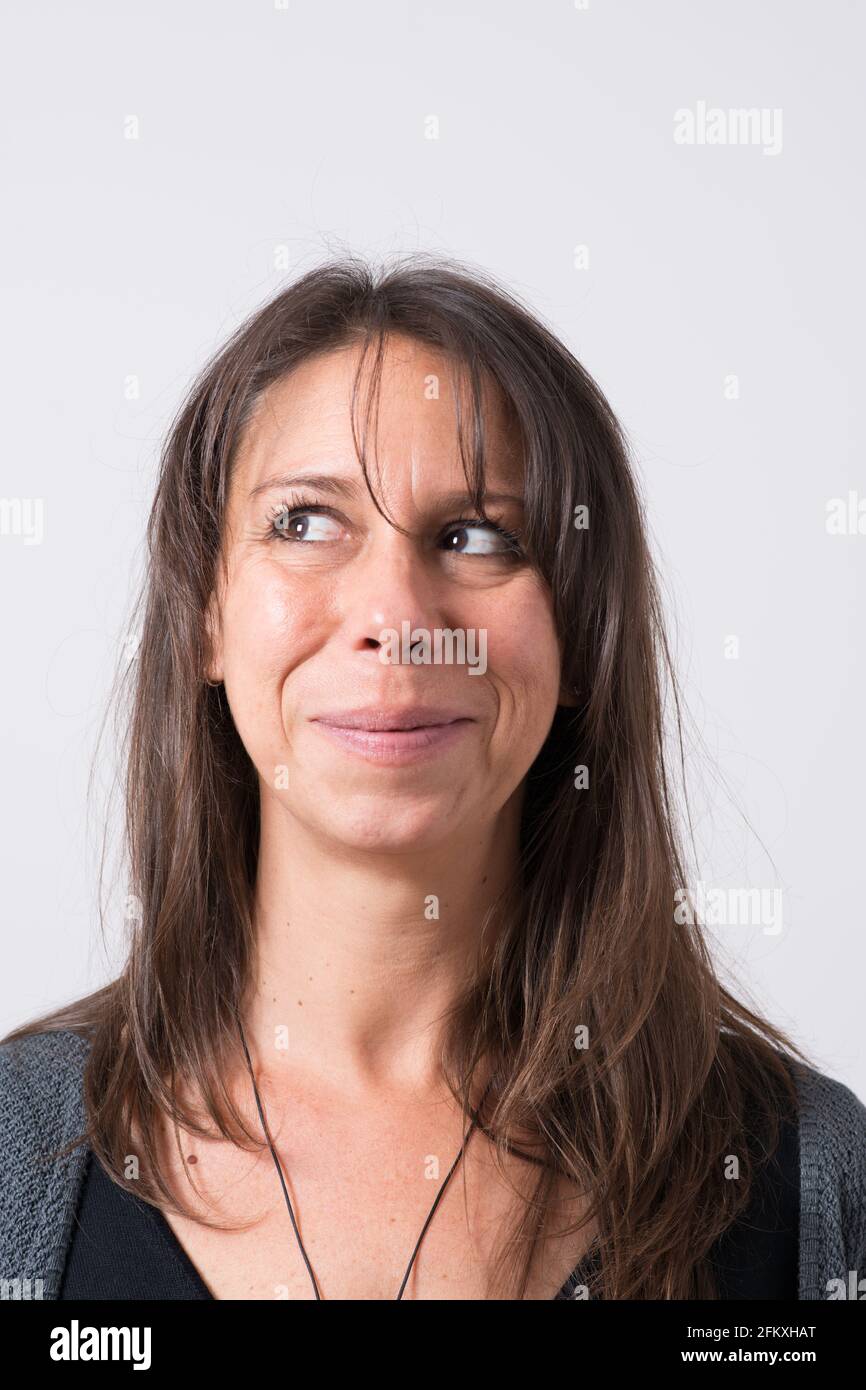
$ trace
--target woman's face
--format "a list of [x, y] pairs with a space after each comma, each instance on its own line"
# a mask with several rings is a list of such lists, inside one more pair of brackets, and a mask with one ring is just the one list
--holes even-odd
[[[451, 841], [459, 843], [519, 804], [521, 783], [547, 736], [559, 698], [560, 654], [548, 586], [488, 523], [472, 528], [454, 524], [475, 515], [466, 499], [447, 364], [433, 349], [401, 335], [388, 339], [382, 374], [375, 457], [367, 463], [373, 489], [385, 510], [412, 533], [404, 536], [379, 513], [365, 485], [352, 440], [349, 397], [359, 349], [338, 350], [308, 362], [269, 388], [244, 436], [231, 481], [224, 543], [228, 572], [210, 612], [214, 658], [207, 674], [223, 683], [236, 728], [260, 776], [263, 816], [279, 806], [315, 834], [345, 846], [370, 850], [428, 849]], [[488, 387], [485, 408], [490, 452], [487, 461], [488, 512], [507, 530], [522, 525], [522, 471], [499, 399]], [[429, 633], [429, 661], [412, 665], [410, 653], [420, 628]], [[385, 731], [401, 722], [424, 726], [414, 733]], [[446, 629], [467, 641], [450, 650]], [[386, 647], [387, 629], [407, 639]], [[373, 729], [340, 726], [350, 718]]]

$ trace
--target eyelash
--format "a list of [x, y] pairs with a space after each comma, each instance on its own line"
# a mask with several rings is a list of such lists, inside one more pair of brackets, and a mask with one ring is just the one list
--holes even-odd
[[[278, 519], [284, 519], [288, 525], [299, 515], [307, 513], [334, 516], [332, 509], [306, 498], [292, 494], [291, 502], [283, 500], [270, 514], [264, 534], [265, 538], [300, 544], [275, 524]], [[521, 531], [509, 529], [491, 520], [484, 521], [476, 518], [458, 518], [449, 524], [447, 531], [451, 532], [469, 528], [474, 529], [490, 528], [497, 532], [508, 544], [508, 550], [497, 553], [503, 556], [522, 556]]]

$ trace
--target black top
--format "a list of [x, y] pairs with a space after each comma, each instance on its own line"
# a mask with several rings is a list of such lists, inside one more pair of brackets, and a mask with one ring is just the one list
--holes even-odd
[[[213, 1300], [213, 1296], [161, 1212], [115, 1184], [90, 1151], [59, 1296], [60, 1300]], [[799, 1133], [796, 1122], [784, 1120], [780, 1143], [772, 1160], [758, 1174], [747, 1211], [725, 1231], [715, 1247], [712, 1257], [722, 1299], [798, 1299], [799, 1203]], [[575, 1269], [553, 1301], [570, 1299], [576, 1285], [587, 1283], [590, 1270], [596, 1266], [597, 1254], [593, 1250]]]

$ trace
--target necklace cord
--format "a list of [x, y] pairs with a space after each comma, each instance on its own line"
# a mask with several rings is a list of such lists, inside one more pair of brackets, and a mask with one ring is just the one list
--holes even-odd
[[302, 1256], [308, 1271], [317, 1301], [322, 1299], [313, 1270], [302, 1242], [281, 1166], [273, 1144], [256, 1083], [248, 1049], [242, 1026], [238, 1018], [242, 1043], [253, 1086], [258, 1111], [263, 1130], [273, 1159], [275, 1163], [292, 1224]]
[[[278, 1174], [297, 1243], [309, 1275], [316, 1299], [321, 1301], [321, 1294], [313, 1269], [302, 1240], [288, 1191], [282, 1167], [269, 1131], [240, 1017], [236, 1014], [242, 1044], [251, 1079], [261, 1125]], [[480, 1111], [495, 1077], [495, 1072], [488, 1082], [477, 1108], [470, 1107], [472, 1121], [465, 1135], [459, 1151], [435, 1198], [414, 1248], [395, 1301], [401, 1301], [415, 1260], [424, 1237], [451, 1178], [464, 1154], [470, 1138], [478, 1123]]]

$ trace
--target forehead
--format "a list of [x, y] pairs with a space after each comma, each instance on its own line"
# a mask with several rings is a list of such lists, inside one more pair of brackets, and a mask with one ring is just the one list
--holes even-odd
[[[456, 416], [458, 392], [467, 448], [471, 440], [471, 396], [467, 380], [460, 392], [460, 369], [435, 347], [400, 334], [386, 339], [369, 427], [365, 420], [374, 354], [369, 351], [358, 385], [355, 426], [365, 440], [369, 468], [397, 482], [408, 471], [417, 482], [421, 476], [449, 487], [465, 479], [459, 451]], [[308, 470], [308, 464], [329, 471], [360, 471], [352, 436], [351, 396], [361, 357], [361, 347], [353, 344], [310, 358], [266, 389], [249, 421], [237, 451], [232, 487], [246, 494], [278, 468], [286, 472]], [[482, 379], [482, 403], [488, 487], [492, 492], [494, 481], [515, 483], [522, 477], [521, 456], [507, 403], [498, 385], [486, 373]]]

